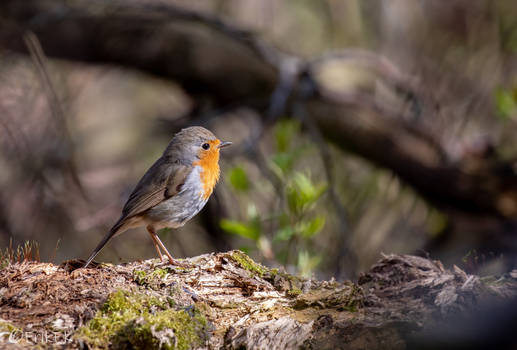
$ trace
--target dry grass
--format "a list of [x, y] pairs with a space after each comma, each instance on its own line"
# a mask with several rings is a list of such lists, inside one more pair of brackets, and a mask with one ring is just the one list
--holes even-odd
[[34, 261], [36, 262], [40, 262], [40, 257], [39, 246], [38, 242], [34, 241], [27, 241], [23, 244], [13, 248], [13, 243], [11, 239], [8, 247], [3, 251], [0, 252], [0, 267], [3, 268], [11, 264], [18, 263]]

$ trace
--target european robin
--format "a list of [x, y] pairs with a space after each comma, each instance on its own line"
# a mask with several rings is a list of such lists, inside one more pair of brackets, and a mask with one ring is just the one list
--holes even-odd
[[219, 162], [219, 153], [221, 148], [228, 146], [232, 142], [222, 142], [210, 131], [202, 127], [190, 127], [182, 130], [175, 135], [161, 156], [147, 171], [138, 183], [124, 206], [121, 216], [109, 232], [98, 245], [88, 259], [84, 266], [86, 268], [111, 238], [122, 233], [131, 228], [145, 226], [152, 239], [158, 254], [163, 262], [162, 250], [167, 256], [171, 264], [180, 265], [168, 251], [155, 232], [162, 228], [176, 228], [182, 226], [202, 209], [207, 202], [219, 178], [220, 173]]

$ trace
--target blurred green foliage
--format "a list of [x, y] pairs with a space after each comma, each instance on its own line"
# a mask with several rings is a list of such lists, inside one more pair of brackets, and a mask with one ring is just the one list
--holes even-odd
[[499, 23], [499, 31], [501, 43], [501, 48], [506, 51], [514, 53], [517, 52], [517, 18], [511, 12], [505, 11], [501, 8]]
[[309, 177], [299, 172], [295, 172], [290, 180], [291, 180], [287, 187], [287, 200], [290, 211], [294, 214], [301, 214], [312, 208], [314, 203], [321, 195], [325, 191], [326, 187], [324, 184], [314, 185]]
[[496, 89], [495, 94], [495, 100], [497, 111], [498, 116], [502, 119], [509, 119], [515, 116], [517, 110], [517, 106], [516, 95], [517, 90], [513, 90], [505, 89], [500, 87]]
[[236, 195], [240, 195], [240, 200], [247, 202], [247, 211], [246, 218], [242, 220], [221, 219], [220, 226], [223, 230], [231, 234], [237, 235], [254, 242], [254, 248], [264, 255], [287, 267], [295, 266], [300, 274], [308, 277], [320, 263], [323, 258], [312, 250], [313, 242], [326, 225], [326, 214], [319, 211], [317, 207], [318, 200], [324, 195], [328, 184], [321, 182], [315, 182], [307, 169], [299, 169], [297, 162], [310, 148], [310, 144], [300, 144], [296, 141], [301, 139], [299, 122], [292, 120], [281, 120], [276, 124], [274, 131], [275, 151], [269, 156], [267, 164], [279, 181], [283, 190], [278, 196], [281, 204], [279, 210], [273, 210], [267, 213], [259, 213], [253, 199], [245, 194], [252, 188], [246, 169], [240, 165], [229, 170], [227, 177]]
[[242, 191], [247, 191], [249, 188], [249, 183], [247, 175], [245, 171], [242, 167], [238, 166], [235, 166], [229, 173], [229, 178], [230, 182], [234, 189]]
[[244, 222], [245, 221], [240, 221], [225, 219], [221, 219], [220, 225], [222, 229], [229, 233], [238, 235], [257, 242], [260, 238], [261, 234], [261, 227], [260, 218], [255, 214], [250, 215], [250, 211], [248, 211], [248, 220]]

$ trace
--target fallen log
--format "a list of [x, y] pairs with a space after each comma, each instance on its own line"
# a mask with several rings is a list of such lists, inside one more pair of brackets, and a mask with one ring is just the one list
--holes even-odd
[[454, 265], [452, 270], [445, 269], [439, 261], [408, 255], [386, 255], [355, 283], [306, 279], [260, 265], [239, 250], [224, 253], [208, 254], [183, 260], [187, 267], [170, 266], [155, 259], [118, 265], [102, 264], [86, 269], [74, 269], [73, 261], [57, 266], [49, 263], [29, 262], [10, 264], [0, 270], [0, 342], [16, 348], [32, 348], [35, 344], [73, 348], [94, 348], [233, 349], [336, 349], [405, 349], [411, 346], [422, 332], [428, 332], [460, 315], [469, 315], [490, 301], [509, 302], [517, 293], [517, 272], [498, 278], [481, 278], [466, 273]]

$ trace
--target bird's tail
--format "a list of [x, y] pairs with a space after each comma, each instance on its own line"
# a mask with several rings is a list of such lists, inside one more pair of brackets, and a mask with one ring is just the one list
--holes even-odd
[[108, 242], [109, 240], [117, 234], [123, 232], [123, 227], [126, 222], [125, 222], [124, 218], [120, 218], [115, 225], [111, 228], [109, 232], [102, 240], [97, 246], [92, 253], [82, 268], [86, 268], [93, 260]]

